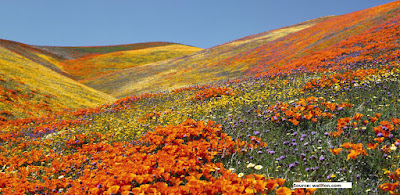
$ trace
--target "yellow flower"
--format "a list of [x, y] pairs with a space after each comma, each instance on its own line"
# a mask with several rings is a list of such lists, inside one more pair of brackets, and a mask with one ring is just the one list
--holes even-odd
[[393, 143], [390, 148], [391, 151], [395, 151], [397, 148]]
[[382, 169], [384, 173], [385, 174], [391, 173], [390, 172], [390, 171], [386, 169]]
[[258, 165], [254, 167], [256, 170], [261, 170], [263, 167], [264, 166]]
[[244, 175], [244, 173], [240, 173], [239, 172], [238, 177], [243, 177]]

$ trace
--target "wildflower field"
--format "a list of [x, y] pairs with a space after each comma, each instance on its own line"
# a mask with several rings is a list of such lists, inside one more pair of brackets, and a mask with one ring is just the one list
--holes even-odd
[[[136, 78], [131, 78], [131, 88], [117, 86], [119, 95], [151, 89], [165, 89], [156, 93], [140, 93], [116, 100], [111, 92], [107, 95], [69, 79], [66, 91], [54, 97], [45, 93], [51, 85], [43, 86], [35, 97], [34, 85], [25, 85], [23, 80], [36, 78], [32, 74], [42, 74], [45, 68], [2, 49], [0, 62], [8, 66], [1, 66], [0, 111], [0, 194], [107, 194], [118, 195], [141, 194], [376, 194], [400, 194], [400, 43], [400, 1], [338, 17], [329, 17], [289, 28], [268, 33], [238, 40], [247, 50], [219, 62], [211, 60], [199, 67], [212, 67], [206, 70], [218, 70], [219, 77], [213, 78], [214, 72], [201, 74], [202, 69], [184, 65], [183, 61], [201, 60], [200, 54], [206, 56], [218, 51], [212, 48], [189, 55], [154, 63], [161, 66], [142, 65], [140, 71], [128, 75], [149, 76], [150, 72], [160, 70], [175, 74], [154, 74], [160, 76], [133, 84]], [[293, 182], [352, 182], [351, 189], [293, 188]], [[101, 106], [84, 108], [70, 107], [59, 102], [68, 101], [72, 104], [85, 97], [92, 104], [102, 102]], [[61, 83], [61, 79], [48, 70], [41, 82]], [[38, 71], [28, 72], [25, 65], [15, 69], [18, 59]], [[186, 68], [193, 68], [186, 72], [176, 69], [175, 65], [165, 66], [166, 62], [179, 64]], [[32, 114], [17, 115], [17, 108], [31, 112], [41, 111], [40, 116]], [[260, 37], [268, 38], [271, 43], [256, 45]], [[14, 70], [25, 77], [19, 79], [9, 76]], [[194, 83], [180, 88], [179, 79]], [[306, 39], [324, 34], [332, 39]], [[45, 100], [47, 105], [44, 109], [36, 103]], [[238, 46], [237, 41], [219, 47]], [[200, 79], [210, 76], [205, 85]], [[343, 34], [343, 29], [351, 31]], [[231, 54], [239, 50], [231, 49]], [[330, 27], [333, 33], [326, 32]], [[229, 70], [229, 64], [235, 66]], [[239, 74], [248, 76], [235, 77]]]
[[[400, 123], [399, 109], [400, 101], [399, 85], [400, 67], [397, 62], [382, 63], [366, 63], [363, 68], [332, 73], [321, 73], [308, 77], [302, 75], [274, 78], [260, 77], [178, 89], [168, 92], [123, 98], [112, 104], [95, 108], [75, 110], [43, 117], [12, 120], [2, 123], [0, 139], [1, 194], [54, 194], [58, 193], [79, 194], [115, 194], [162, 193], [194, 194], [203, 193], [215, 194], [252, 193], [300, 194], [311, 193], [343, 193], [347, 190], [352, 193], [398, 191], [400, 134], [398, 132]], [[353, 182], [353, 189], [290, 189], [294, 181], [344, 181]]]

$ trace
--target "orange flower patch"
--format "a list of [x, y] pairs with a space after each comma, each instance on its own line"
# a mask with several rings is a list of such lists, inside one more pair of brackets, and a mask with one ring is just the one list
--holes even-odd
[[[323, 118], [332, 119], [335, 115], [324, 110], [339, 111], [344, 108], [350, 108], [354, 105], [343, 102], [339, 104], [326, 102], [324, 98], [309, 97], [305, 99], [301, 99], [296, 102], [291, 104], [279, 102], [274, 105], [268, 107], [266, 112], [270, 114], [266, 116], [270, 118], [270, 120], [276, 123], [281, 123], [287, 120], [287, 121], [296, 126], [298, 126], [301, 122], [310, 121], [314, 123]], [[260, 110], [257, 110], [256, 113], [260, 116]]]
[[[58, 192], [60, 190], [68, 194], [83, 194], [87, 193], [98, 194], [129, 194], [130, 190], [134, 194], [144, 193], [149, 194], [159, 193], [164, 194], [215, 194], [220, 193], [233, 194], [256, 193], [268, 193], [285, 183], [286, 179], [267, 179], [262, 175], [251, 174], [240, 178], [236, 174], [224, 168], [222, 164], [216, 162], [217, 156], [227, 156], [240, 151], [243, 148], [250, 148], [265, 147], [267, 144], [257, 137], [251, 137], [251, 143], [234, 139], [221, 131], [221, 125], [216, 125], [212, 122], [195, 121], [190, 119], [178, 125], [157, 128], [138, 139], [135, 143], [115, 142], [111, 144], [105, 143], [102, 139], [111, 137], [110, 135], [92, 134], [77, 134], [65, 142], [72, 152], [63, 155], [50, 151], [49, 155], [40, 150], [20, 153], [22, 155], [6, 158], [0, 158], [0, 163], [9, 162], [4, 177], [0, 182], [1, 192], [8, 194], [16, 193], [20, 194], [29, 193], [34, 194]], [[18, 147], [9, 152], [16, 152], [20, 148], [42, 144], [39, 142], [21, 142]], [[31, 173], [40, 173], [41, 180], [35, 179]], [[1, 148], [0, 153], [9, 151]], [[22, 183], [25, 185], [16, 185]]]
[[336, 148], [334, 149], [330, 149], [331, 152], [335, 155], [336, 155], [342, 151], [342, 148]]
[[346, 142], [348, 143], [344, 143], [340, 146], [342, 147], [350, 150], [350, 152], [347, 157], [347, 160], [352, 159], [356, 159], [356, 157], [360, 155], [364, 155], [368, 156], [368, 154], [363, 146], [363, 144], [361, 143], [356, 144]]
[[198, 91], [196, 95], [190, 98], [191, 99], [204, 100], [209, 99], [212, 97], [221, 97], [222, 95], [226, 95], [230, 96], [234, 95], [232, 89], [224, 87], [212, 87], [208, 88]]

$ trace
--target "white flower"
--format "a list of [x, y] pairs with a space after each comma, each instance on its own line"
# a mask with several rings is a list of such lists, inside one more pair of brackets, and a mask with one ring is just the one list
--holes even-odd
[[239, 172], [238, 177], [243, 177], [244, 175], [244, 173], [240, 173]]
[[261, 170], [263, 167], [264, 166], [258, 165], [254, 167], [256, 170]]
[[255, 165], [256, 164], [250, 163], [247, 165], [247, 168], [253, 168]]

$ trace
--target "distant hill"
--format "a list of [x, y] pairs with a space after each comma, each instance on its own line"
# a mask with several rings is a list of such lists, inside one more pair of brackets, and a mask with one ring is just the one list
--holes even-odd
[[[92, 107], [107, 103], [111, 103], [115, 98], [79, 83], [67, 77], [62, 75], [46, 66], [35, 62], [36, 60], [40, 61], [38, 56], [45, 56], [44, 54], [37, 52], [30, 53], [31, 59], [35, 59], [35, 61], [20, 55], [4, 47], [0, 47], [0, 112], [6, 112], [7, 119], [18, 118], [22, 118], [36, 116], [41, 116], [45, 114], [63, 110], [67, 108], [73, 108]], [[51, 68], [58, 68], [56, 65], [52, 64]]]
[[89, 56], [95, 54], [104, 54], [113, 52], [144, 49], [148, 48], [164, 46], [170, 45], [175, 43], [167, 42], [147, 42], [145, 43], [140, 43], [120, 45], [100, 46], [93, 46], [71, 47], [48, 46], [34, 46], [34, 47], [39, 49], [44, 50], [57, 55], [65, 59], [77, 59], [82, 57]]
[[[105, 75], [91, 80], [84, 81], [84, 84], [117, 97], [123, 97], [153, 91], [161, 91], [173, 89], [195, 83], [207, 83], [221, 80], [241, 78], [247, 76], [272, 76], [287, 75], [295, 73], [312, 73], [319, 71], [344, 69], [348, 66], [356, 66], [358, 62], [373, 61], [386, 61], [399, 56], [399, 36], [397, 32], [400, 14], [400, 1], [391, 3], [343, 15], [324, 17], [308, 21], [291, 26], [253, 35], [182, 57], [162, 61], [134, 67]], [[389, 40], [383, 42], [382, 39]]]
[[[169, 44], [163, 46], [151, 47], [139, 49], [115, 51], [103, 54], [94, 54], [83, 57], [77, 59], [67, 60], [63, 61], [62, 65], [65, 70], [74, 78], [79, 79], [77, 80], [89, 79], [119, 70], [123, 70], [128, 68], [135, 67], [146, 64], [163, 60], [168, 59], [174, 58], [190, 54], [202, 50], [201, 48], [194, 47], [178, 44]], [[109, 52], [113, 49], [109, 48]], [[108, 47], [103, 48], [107, 49]]]
[[225, 67], [216, 68], [213, 64], [228, 58], [242, 53], [288, 35], [292, 33], [297, 32], [324, 21], [331, 17], [324, 17], [294, 25], [246, 37], [224, 44], [197, 52], [183, 57], [175, 58], [119, 71], [100, 77], [85, 81], [83, 83], [94, 88], [112, 95], [116, 97], [125, 97], [133, 94], [144, 93], [152, 91], [162, 91], [182, 87], [194, 83], [205, 83], [220, 80], [239, 77], [250, 67], [244, 66], [231, 66], [227, 63]]
[[143, 64], [180, 56], [185, 55], [202, 50], [202, 49], [194, 47], [166, 42], [155, 42], [108, 46], [80, 47], [34, 46], [7, 40], [0, 39], [0, 113], [4, 112], [8, 113], [5, 117], [9, 119], [18, 118], [23, 118], [33, 116], [39, 116], [68, 108], [94, 107], [103, 104], [113, 102], [115, 98], [102, 92], [79, 83], [80, 79], [87, 79], [127, 68], [138, 66]]

